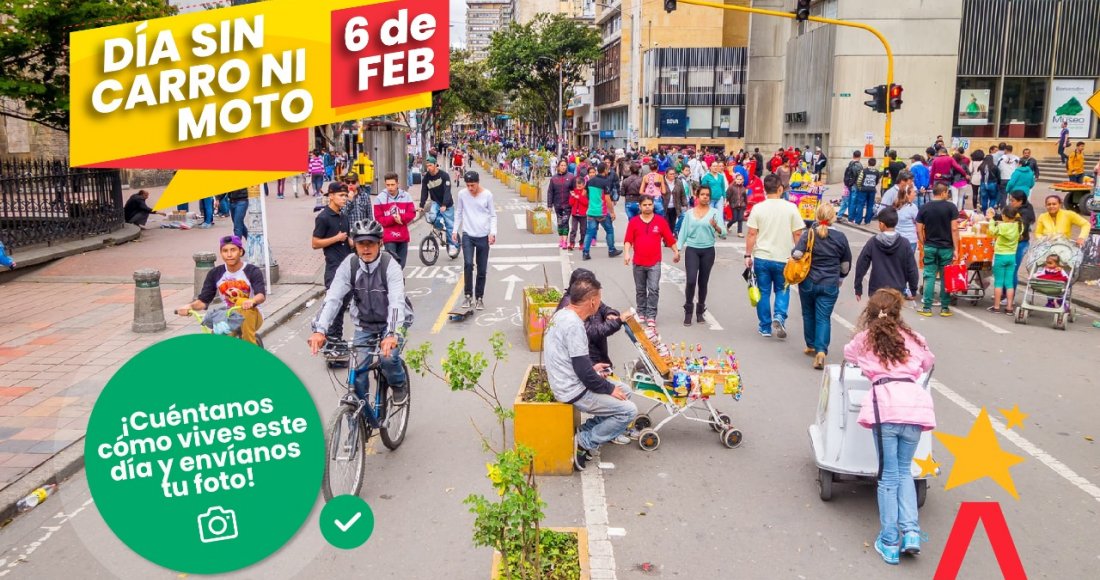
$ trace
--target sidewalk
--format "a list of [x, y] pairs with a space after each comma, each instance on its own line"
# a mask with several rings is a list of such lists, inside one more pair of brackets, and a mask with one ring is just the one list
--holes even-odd
[[[193, 319], [176, 317], [172, 310], [193, 300], [193, 252], [216, 251], [218, 238], [233, 232], [230, 220], [219, 220], [214, 228], [203, 230], [148, 229], [132, 242], [64, 258], [40, 267], [17, 270], [0, 278], [0, 513], [2, 521], [15, 501], [42, 483], [69, 475], [82, 465], [82, 442], [92, 405], [111, 375], [134, 354], [156, 342], [201, 330]], [[313, 226], [313, 198], [277, 200], [273, 194], [268, 199], [268, 221], [272, 250], [281, 268], [281, 278], [263, 309], [266, 321], [260, 335], [271, 331], [324, 290], [317, 282], [323, 265], [322, 252], [310, 249], [309, 239]], [[132, 272], [149, 267], [160, 269], [167, 330], [150, 334], [132, 333], [134, 287]], [[149, 225], [157, 227], [160, 218], [153, 215]], [[49, 461], [65, 450], [63, 461]]]

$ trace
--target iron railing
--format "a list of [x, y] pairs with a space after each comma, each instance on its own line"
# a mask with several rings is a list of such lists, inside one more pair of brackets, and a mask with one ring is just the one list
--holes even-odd
[[34, 159], [30, 160], [0, 160], [0, 238], [9, 249], [41, 244], [50, 244], [110, 232], [123, 226], [123, 201], [119, 170], [70, 168], [67, 160]]

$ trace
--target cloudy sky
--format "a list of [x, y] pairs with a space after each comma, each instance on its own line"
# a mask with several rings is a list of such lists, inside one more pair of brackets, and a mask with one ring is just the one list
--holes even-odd
[[465, 0], [450, 0], [450, 8], [451, 12], [450, 19], [450, 24], [454, 26], [451, 29], [451, 46], [465, 45], [465, 18], [467, 6]]

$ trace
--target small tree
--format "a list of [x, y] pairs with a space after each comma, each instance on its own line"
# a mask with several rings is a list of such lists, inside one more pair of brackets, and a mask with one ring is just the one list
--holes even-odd
[[[545, 504], [539, 495], [533, 469], [533, 452], [523, 445], [510, 450], [507, 446], [506, 422], [514, 417], [514, 410], [505, 407], [499, 396], [495, 375], [500, 363], [506, 360], [509, 347], [503, 333], [497, 330], [490, 336], [492, 363], [482, 352], [469, 352], [464, 338], [450, 342], [439, 372], [430, 362], [432, 346], [426, 342], [406, 352], [406, 362], [412, 370], [422, 376], [430, 375], [449, 385], [453, 392], [471, 392], [491, 409], [499, 425], [501, 436], [499, 447], [486, 438], [474, 425], [486, 449], [495, 455], [497, 461], [487, 464], [487, 475], [500, 499], [495, 502], [477, 494], [471, 494], [464, 501], [475, 516], [474, 545], [494, 548], [503, 556], [503, 578], [535, 579], [540, 578], [574, 578], [579, 576], [579, 566], [576, 562], [576, 551], [560, 559], [541, 559], [546, 544], [559, 541], [546, 530], [540, 530]], [[569, 550], [552, 545], [551, 550]], [[484, 375], [487, 368], [489, 372], [486, 385]]]

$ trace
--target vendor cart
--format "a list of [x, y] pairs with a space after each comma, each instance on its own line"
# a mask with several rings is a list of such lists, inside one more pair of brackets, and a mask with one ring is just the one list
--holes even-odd
[[1066, 181], [1049, 186], [1052, 190], [1064, 193], [1063, 200], [1063, 207], [1087, 217], [1091, 214], [1089, 203], [1093, 196], [1093, 184], [1070, 182]]
[[[736, 400], [740, 399], [743, 388], [735, 357], [732, 352], [723, 351], [712, 361], [702, 357], [693, 357], [683, 352], [681, 357], [674, 357], [672, 352], [662, 344], [653, 327], [644, 328], [632, 313], [624, 317], [626, 335], [637, 349], [640, 357], [630, 368], [630, 392], [631, 396], [646, 398], [651, 405], [637, 416], [634, 422], [640, 448], [647, 451], [655, 450], [660, 444], [659, 432], [665, 425], [678, 418], [707, 424], [719, 434], [721, 442], [728, 448], [737, 448], [742, 442], [742, 432], [733, 426], [731, 417], [715, 408], [710, 399], [720, 393], [730, 395]], [[662, 407], [667, 416], [655, 425], [652, 414]]]
[[992, 275], [992, 271], [994, 256], [994, 243], [991, 236], [980, 231], [976, 232], [962, 232], [960, 236], [959, 255], [957, 263], [964, 265], [967, 270], [967, 282], [965, 290], [954, 294], [953, 298], [969, 301], [973, 306], [985, 297], [986, 279]]
[[796, 190], [792, 189], [788, 194], [788, 200], [795, 204], [799, 212], [801, 217], [808, 227], [811, 227], [816, 220], [816, 213], [827, 187], [815, 185], [804, 190]]

